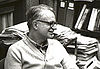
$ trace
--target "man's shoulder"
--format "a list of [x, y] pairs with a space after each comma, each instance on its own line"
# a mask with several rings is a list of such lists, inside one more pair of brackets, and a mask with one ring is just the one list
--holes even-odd
[[20, 48], [25, 45], [23, 41], [24, 40], [20, 40], [10, 46], [9, 48], [12, 49], [16, 49]]
[[60, 42], [56, 39], [48, 39], [48, 41], [53, 42]]
[[22, 39], [13, 44], [11, 45], [16, 45], [23, 44], [24, 43]]
[[56, 39], [48, 39], [48, 41], [50, 44], [61, 45], [63, 45]]

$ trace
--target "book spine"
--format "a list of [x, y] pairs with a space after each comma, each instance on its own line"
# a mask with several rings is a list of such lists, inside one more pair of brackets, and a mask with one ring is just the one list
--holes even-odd
[[88, 27], [88, 30], [93, 31], [94, 31], [94, 28], [97, 15], [97, 9], [95, 8], [93, 8], [90, 19]]
[[98, 10], [98, 12], [95, 24], [94, 31], [99, 31], [100, 29], [99, 30], [100, 20], [100, 10]]
[[81, 19], [85, 10], [87, 5], [85, 4], [84, 4], [79, 16], [79, 17], [75, 25], [75, 29], [77, 29]]
[[86, 19], [86, 17], [89, 11], [90, 10], [86, 8], [84, 12], [82, 17], [78, 26], [78, 29], [82, 29], [81, 28], [83, 24]]

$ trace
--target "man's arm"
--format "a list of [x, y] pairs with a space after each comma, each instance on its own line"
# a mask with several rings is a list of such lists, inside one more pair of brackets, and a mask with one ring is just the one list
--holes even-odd
[[9, 51], [8, 49], [7, 55], [5, 59], [4, 69], [22, 69], [21, 64], [21, 59], [20, 61], [21, 57], [20, 59], [20, 53], [17, 51], [18, 50], [13, 47], [15, 46], [10, 46]]
[[79, 69], [79, 68], [76, 64], [76, 60], [71, 57], [67, 52], [65, 49], [64, 54], [64, 58], [61, 63], [62, 63], [63, 67], [63, 69]]

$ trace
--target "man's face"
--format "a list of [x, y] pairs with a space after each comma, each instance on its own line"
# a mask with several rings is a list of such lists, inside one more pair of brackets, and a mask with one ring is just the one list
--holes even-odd
[[43, 36], [41, 37], [53, 38], [54, 36], [53, 32], [55, 28], [52, 26], [56, 25], [53, 23], [57, 20], [55, 20], [55, 16], [54, 13], [48, 10], [44, 10], [41, 14], [43, 14], [43, 16], [42, 20], [37, 20], [38, 22], [38, 29], [39, 33]]

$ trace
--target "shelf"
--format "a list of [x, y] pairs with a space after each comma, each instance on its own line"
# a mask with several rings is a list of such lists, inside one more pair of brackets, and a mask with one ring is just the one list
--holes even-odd
[[100, 32], [99, 31], [95, 31], [85, 30], [80, 29], [82, 30], [76, 29], [71, 29], [77, 33], [79, 33], [85, 36], [91, 37], [95, 38], [100, 39]]

